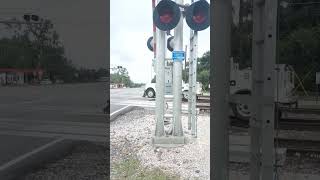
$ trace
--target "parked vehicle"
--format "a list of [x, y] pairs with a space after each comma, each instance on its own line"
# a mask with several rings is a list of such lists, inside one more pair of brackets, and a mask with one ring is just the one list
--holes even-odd
[[[276, 69], [275, 78], [277, 81], [274, 92], [275, 94], [275, 102], [279, 104], [285, 105], [296, 104], [298, 99], [292, 94], [294, 87], [294, 73], [293, 69], [290, 65], [282, 64], [276, 64], [275, 71]], [[252, 85], [252, 71], [250, 67], [240, 70], [239, 67], [239, 63], [234, 63], [231, 59], [230, 80], [230, 95], [236, 94], [240, 94], [251, 95]], [[251, 115], [248, 104], [230, 104], [232, 111], [237, 118], [244, 119], [248, 120]]]
[[[155, 98], [156, 94], [156, 87], [155, 89], [156, 83], [147, 83], [144, 88], [144, 92], [143, 97], [154, 98]], [[190, 84], [182, 82], [182, 96], [184, 100], [188, 99], [189, 93], [188, 95], [189, 85]], [[201, 95], [203, 94], [202, 89], [202, 84], [198, 82], [197, 83], [197, 95]]]

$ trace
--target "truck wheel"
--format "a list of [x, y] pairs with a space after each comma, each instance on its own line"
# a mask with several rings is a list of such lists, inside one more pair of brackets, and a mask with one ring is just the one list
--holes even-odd
[[242, 120], [249, 120], [251, 116], [251, 113], [249, 109], [248, 105], [244, 104], [232, 104], [231, 107], [233, 112], [236, 117]]
[[155, 91], [152, 89], [147, 89], [146, 92], [147, 97], [150, 98], [154, 98], [155, 96]]
[[[231, 108], [233, 112], [236, 117], [237, 118], [242, 120], [246, 120], [250, 121], [249, 120], [251, 116], [251, 112], [248, 105], [247, 104], [243, 104], [239, 103], [240, 104], [232, 103], [231, 106]], [[251, 93], [252, 92], [244, 90], [246, 91], [241, 91], [236, 94], [246, 94], [251, 95]]]

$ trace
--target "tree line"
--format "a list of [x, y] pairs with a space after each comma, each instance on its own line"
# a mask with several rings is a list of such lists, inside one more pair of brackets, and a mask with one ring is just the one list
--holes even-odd
[[43, 69], [45, 72], [45, 77], [54, 82], [57, 80], [62, 80], [65, 82], [82, 82], [95, 81], [101, 77], [109, 76], [109, 70], [105, 68], [96, 69], [78, 68], [73, 64], [71, 60], [66, 57], [64, 47], [60, 40], [59, 34], [55, 31], [53, 23], [49, 20], [45, 19], [39, 19], [40, 23], [34, 24], [29, 23], [25, 24], [15, 24], [9, 23], [5, 24], [5, 28], [9, 34], [8, 36], [0, 39], [0, 68], [34, 69], [39, 68]]
[[135, 83], [131, 80], [128, 72], [126, 68], [124, 67], [120, 67], [122, 68], [117, 68], [115, 72], [110, 73], [110, 83], [113, 84], [122, 84], [126, 87], [134, 88], [136, 87], [140, 87], [145, 84], [141, 83]]
[[[279, 5], [278, 10], [278, 21], [277, 28], [278, 32], [277, 37], [277, 56], [276, 63], [281, 64], [287, 64], [292, 66], [297, 76], [295, 80], [296, 86], [298, 86], [298, 77], [303, 83], [304, 88], [309, 91], [316, 91], [315, 77], [315, 73], [320, 71], [320, 53], [319, 49], [320, 45], [320, 3], [313, 4], [314, 1], [306, 0], [296, 0], [294, 1], [290, 1], [288, 6]], [[252, 1], [244, 0], [240, 0], [239, 16], [233, 13], [234, 17], [239, 17], [238, 21], [233, 21], [231, 28], [231, 55], [235, 61], [239, 63], [240, 69], [252, 66], [252, 33], [253, 29], [252, 12]], [[203, 56], [198, 58], [197, 81], [203, 83], [204, 90], [208, 90], [209, 76], [209, 72], [210, 52], [208, 51]], [[183, 72], [183, 80], [188, 83], [188, 67]], [[302, 91], [302, 87], [299, 85], [298, 90]], [[290, 3], [297, 3], [291, 5]]]
[[[320, 71], [320, 60], [319, 62], [320, 53], [319, 49], [320, 45], [320, 4], [309, 0], [294, 0], [285, 5], [279, 3], [278, 12], [277, 57], [276, 62], [279, 64], [287, 64], [292, 66], [297, 76], [302, 81], [305, 88], [310, 91], [314, 91], [316, 87], [315, 82], [315, 72]], [[239, 24], [232, 24], [232, 45], [231, 49], [232, 55], [237, 62], [239, 62], [240, 68], [251, 66], [252, 60], [252, 12], [252, 1], [240, 0], [241, 2], [239, 16]], [[302, 90], [301, 87], [297, 90]]]

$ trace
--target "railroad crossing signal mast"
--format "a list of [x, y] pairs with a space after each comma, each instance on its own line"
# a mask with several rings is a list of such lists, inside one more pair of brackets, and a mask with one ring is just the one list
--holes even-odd
[[[153, 51], [155, 51], [156, 57], [156, 126], [155, 135], [153, 139], [153, 143], [158, 146], [171, 147], [182, 145], [185, 143], [185, 138], [183, 132], [183, 128], [181, 120], [182, 82], [182, 63], [185, 58], [185, 53], [183, 50], [183, 17], [186, 16], [186, 21], [189, 27], [194, 30], [196, 35], [198, 31], [205, 29], [210, 26], [209, 19], [209, 4], [204, 0], [197, 1], [189, 6], [183, 4], [183, 0], [176, 0], [175, 2], [170, 0], [160, 0], [157, 4], [153, 12], [153, 20], [156, 27], [156, 48], [152, 48], [152, 37], [148, 41], [148, 48]], [[167, 43], [169, 51], [172, 51], [173, 67], [173, 114], [165, 114], [165, 59], [166, 32], [174, 29], [174, 37], [169, 38]], [[195, 112], [196, 103], [195, 101], [196, 89], [196, 79], [191, 81], [190, 80], [189, 88], [191, 85], [191, 96], [195, 100], [191, 102], [191, 109], [194, 108], [193, 112]], [[164, 121], [169, 119], [171, 119], [172, 125], [171, 131], [166, 131], [164, 127]], [[196, 117], [194, 113], [192, 117], [194, 117], [191, 122], [193, 135], [196, 136]], [[197, 47], [196, 49], [197, 41], [192, 48], [192, 52], [194, 59], [192, 59], [193, 64], [197, 65], [196, 56]], [[196, 68], [193, 68], [192, 74], [196, 73]], [[196, 39], [198, 37], [194, 36], [192, 38]], [[193, 77], [196, 78], [195, 74]]]
[[198, 31], [201, 31], [209, 27], [210, 23], [210, 17], [209, 8], [210, 10], [209, 4], [205, 1], [198, 1], [194, 3], [194, 0], [191, 0], [192, 4], [188, 8], [186, 11], [186, 21], [190, 29], [190, 43], [189, 78], [189, 89], [188, 94], [189, 92], [188, 101], [188, 129], [191, 130], [191, 134], [195, 137], [197, 137], [197, 119], [196, 102], [197, 96], [196, 98], [197, 86], [197, 62], [198, 40]]
[[237, 102], [245, 100], [249, 102], [252, 113], [250, 121], [250, 130], [251, 142], [250, 147], [251, 151], [250, 166], [250, 180], [272, 180], [276, 179], [274, 171], [275, 167], [274, 130], [274, 114], [275, 106], [274, 101], [275, 75], [276, 44], [277, 12], [278, 2], [271, 0], [253, 0], [253, 18], [252, 63], [252, 71], [253, 75], [252, 88], [253, 92], [251, 97], [241, 97], [232, 99], [229, 96], [229, 86], [228, 84], [230, 72], [229, 60], [230, 56], [230, 32], [232, 8], [231, 0], [215, 0], [213, 6], [213, 54], [213, 72], [210, 72], [214, 80], [213, 87], [211, 94], [214, 92], [214, 104], [212, 120], [214, 129], [213, 127], [214, 166], [213, 179], [220, 180], [228, 180], [228, 157], [229, 147], [228, 128], [229, 124], [228, 120], [228, 104], [229, 99]]
[[229, 141], [228, 128], [229, 124], [228, 120], [229, 118], [228, 114], [229, 106], [229, 90], [230, 70], [230, 41], [232, 18], [232, 7], [231, 0], [215, 0], [213, 4], [213, 16], [212, 21], [213, 41], [212, 43], [214, 51], [210, 53], [213, 55], [212, 59], [213, 71], [210, 71], [210, 75], [213, 80], [212, 88], [209, 95], [214, 95], [213, 102], [210, 103], [210, 107], [214, 107], [210, 116], [212, 127], [211, 131], [212, 135], [213, 151], [213, 156], [212, 158], [214, 163], [213, 168], [213, 180], [228, 180], [229, 149]]
[[[275, 105], [274, 101], [275, 75], [276, 48], [277, 26], [277, 14], [278, 2], [274, 0], [270, 1], [253, 0], [253, 41], [252, 43], [253, 47], [252, 51], [253, 63], [253, 100], [252, 100], [254, 109], [253, 110], [253, 115], [250, 120], [251, 146], [251, 166], [252, 170], [250, 179], [252, 180], [256, 179], [269, 180], [275, 179], [274, 169], [275, 161], [274, 134]], [[261, 101], [254, 101], [254, 100], [261, 99]]]

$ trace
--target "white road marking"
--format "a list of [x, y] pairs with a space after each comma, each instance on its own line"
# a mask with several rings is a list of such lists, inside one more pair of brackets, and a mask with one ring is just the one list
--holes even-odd
[[21, 161], [37, 153], [43, 151], [43, 150], [53, 146], [54, 145], [64, 140], [64, 138], [61, 138], [54, 140], [46, 144], [31, 151], [16, 158], [12, 160], [1, 166], [0, 167], [0, 171], [2, 171], [9, 167], [14, 165], [15, 164], [16, 164]]
[[118, 109], [118, 110], [113, 112], [113, 113], [110, 114], [110, 116], [112, 116], [117, 113], [129, 107], [131, 105], [128, 105], [120, 109]]

